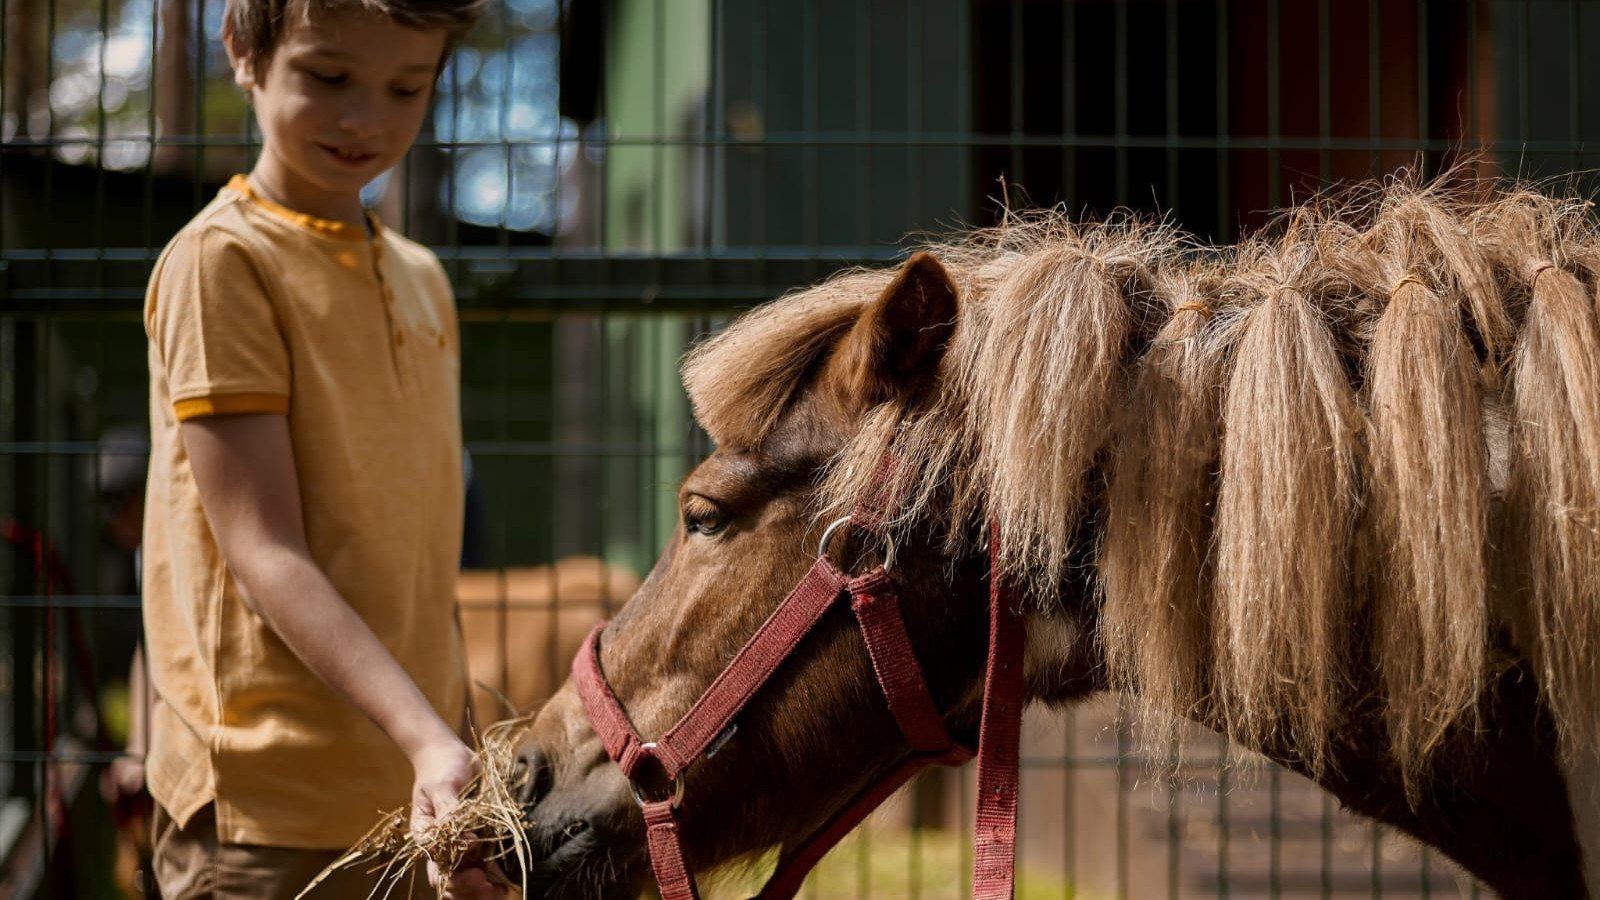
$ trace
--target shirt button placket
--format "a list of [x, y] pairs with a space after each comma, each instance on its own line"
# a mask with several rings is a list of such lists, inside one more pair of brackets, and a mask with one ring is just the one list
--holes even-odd
[[404, 343], [404, 334], [395, 311], [395, 297], [388, 279], [384, 277], [383, 260], [383, 246], [380, 240], [374, 239], [372, 245], [375, 277], [383, 300], [383, 309], [387, 326], [391, 335], [390, 354], [391, 360], [396, 376], [403, 388], [407, 382], [406, 367], [401, 349]]

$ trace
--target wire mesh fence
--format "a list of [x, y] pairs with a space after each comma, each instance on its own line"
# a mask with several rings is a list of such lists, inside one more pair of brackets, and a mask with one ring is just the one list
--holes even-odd
[[[1053, 205], [1086, 219], [1124, 208], [1168, 218], [1205, 239], [1224, 243], [1268, 223], [1272, 210], [1333, 182], [1460, 165], [1588, 190], [1600, 145], [1600, 100], [1586, 48], [1600, 39], [1600, 4], [1571, 0], [878, 0], [502, 0], [444, 70], [423, 137], [404, 164], [367, 189], [381, 217], [437, 250], [453, 280], [461, 306], [464, 434], [470, 458], [462, 601], [485, 615], [484, 680], [529, 703], [565, 672], [567, 620], [622, 603], [674, 526], [674, 483], [710, 447], [694, 426], [675, 374], [682, 349], [741, 309], [849, 265], [894, 260], [913, 236], [992, 224], [1004, 210]], [[0, 896], [114, 897], [135, 889], [117, 859], [120, 810], [102, 800], [99, 782], [127, 741], [130, 658], [140, 630], [135, 547], [146, 403], [143, 284], [164, 241], [234, 173], [248, 170], [260, 142], [218, 42], [222, 0], [8, 0], [0, 25], [0, 504], [7, 550], [0, 562]], [[1201, 736], [1191, 740], [1179, 784], [1153, 780], [1113, 703], [1029, 724], [1022, 854], [1024, 897], [1474, 896], [1478, 890], [1447, 863], [1334, 809], [1332, 801], [1285, 773]], [[925, 781], [824, 867], [808, 896], [961, 896], [965, 858], [958, 837], [970, 815], [955, 784]]]

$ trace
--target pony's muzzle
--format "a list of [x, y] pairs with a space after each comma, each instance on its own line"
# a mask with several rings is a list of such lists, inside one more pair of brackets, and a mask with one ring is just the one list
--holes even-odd
[[[552, 752], [528, 742], [518, 749], [516, 766], [520, 776], [515, 797], [523, 812], [522, 833], [501, 838], [498, 864], [513, 884], [526, 884], [531, 895], [562, 898], [631, 897], [637, 889], [635, 873], [610, 872], [611, 878], [596, 878], [595, 868], [608, 869], [617, 858], [616, 848], [631, 823], [632, 803], [622, 800], [626, 793], [607, 799], [607, 791], [593, 792], [593, 784], [567, 784], [562, 773], [573, 774], [573, 766], [563, 766]], [[596, 765], [595, 771], [605, 771], [622, 787], [620, 778]], [[596, 887], [614, 878], [619, 882]]]

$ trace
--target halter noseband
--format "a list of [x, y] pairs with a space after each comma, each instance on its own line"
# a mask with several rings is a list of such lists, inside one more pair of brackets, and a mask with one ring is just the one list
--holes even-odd
[[[653, 742], [641, 739], [606, 681], [599, 663], [599, 640], [607, 622], [593, 628], [573, 662], [573, 675], [585, 712], [611, 760], [619, 766], [644, 814], [650, 857], [663, 900], [699, 900], [698, 889], [685, 860], [676, 812], [682, 803], [687, 769], [699, 758], [712, 756], [733, 734], [735, 718], [839, 598], [849, 596], [880, 688], [912, 752], [878, 780], [867, 785], [824, 825], [779, 859], [775, 872], [754, 900], [789, 900], [824, 854], [918, 771], [931, 765], [959, 766], [973, 757], [973, 751], [951, 739], [934, 703], [908, 637], [895, 588], [886, 570], [893, 553], [867, 573], [852, 578], [838, 569], [827, 556], [827, 544], [834, 531], [846, 523], [880, 533], [883, 515], [869, 502], [826, 528], [817, 560], [681, 719]], [[990, 636], [978, 753], [977, 823], [974, 838], [974, 900], [999, 900], [1013, 896], [1020, 723], [1023, 696], [1023, 618], [1012, 592], [998, 575], [998, 530], [991, 527]], [[891, 463], [880, 468], [880, 489]]]

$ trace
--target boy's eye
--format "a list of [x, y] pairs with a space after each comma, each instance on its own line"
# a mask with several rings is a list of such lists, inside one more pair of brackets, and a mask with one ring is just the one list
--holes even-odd
[[395, 87], [392, 92], [398, 97], [405, 99], [409, 99], [421, 96], [424, 92], [422, 88], [404, 87]]
[[313, 79], [320, 83], [328, 85], [338, 85], [344, 83], [348, 77], [341, 73], [332, 73], [320, 72], [312, 70], [309, 73]]

